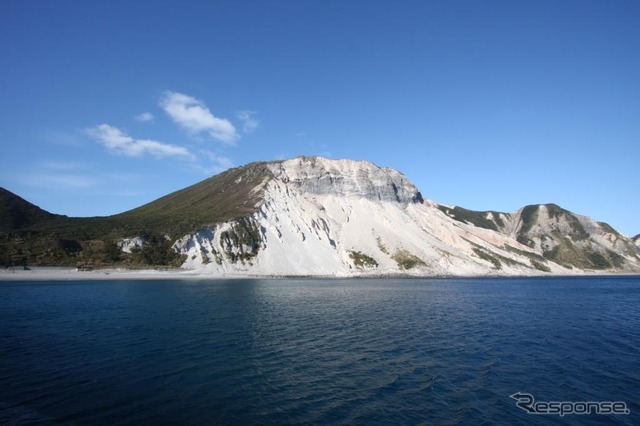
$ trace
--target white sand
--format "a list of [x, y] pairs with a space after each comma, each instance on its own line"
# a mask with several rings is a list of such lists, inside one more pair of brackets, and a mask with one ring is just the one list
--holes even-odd
[[[165, 270], [145, 269], [141, 270], [137, 269], [133, 270], [119, 268], [107, 269], [98, 269], [91, 271], [79, 271], [74, 268], [54, 267], [32, 267], [27, 270], [19, 268], [0, 269], [0, 281], [65, 281], [88, 280], [139, 280], [178, 279], [195, 279], [215, 278], [210, 275], [199, 274], [193, 271], [177, 269]], [[216, 278], [230, 278], [217, 276]]]
[[[0, 268], [0, 282], [17, 281], [85, 281], [116, 280], [182, 280], [186, 279], [205, 280], [236, 279], [251, 279], [298, 278], [302, 277], [309, 278], [346, 278], [333, 275], [307, 275], [293, 276], [271, 275], [227, 274], [222, 275], [207, 273], [200, 271], [181, 269], [170, 269], [166, 270], [152, 269], [140, 269], [108, 268], [89, 271], [79, 271], [74, 268], [60, 267], [32, 267], [26, 271], [21, 268], [14, 267], [10, 268]], [[589, 273], [582, 271], [577, 271], [571, 276], [620, 275], [638, 275], [633, 273], [621, 273], [617, 271], [596, 271]], [[375, 274], [368, 275], [363, 274], [351, 276], [353, 277], [388, 278], [396, 278], [403, 277], [402, 273], [389, 275]], [[539, 274], [546, 276], [567, 276], [567, 274]], [[481, 276], [475, 275], [459, 276], [462, 277], [472, 278]], [[520, 277], [533, 276], [538, 276], [530, 273], [530, 275], [520, 275]], [[426, 276], [411, 276], [415, 278], [426, 278]]]

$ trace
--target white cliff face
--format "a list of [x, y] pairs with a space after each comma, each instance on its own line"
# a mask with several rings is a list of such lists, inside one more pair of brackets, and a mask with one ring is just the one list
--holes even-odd
[[333, 195], [339, 197], [357, 197], [364, 198], [374, 201], [384, 201], [404, 203], [421, 200], [422, 198], [417, 188], [402, 174], [394, 169], [378, 167], [372, 163], [362, 161], [342, 160], [331, 160], [319, 157], [300, 157], [295, 159], [273, 164], [271, 169], [277, 179], [302, 192], [315, 195]]
[[298, 158], [270, 165], [274, 178], [267, 183], [259, 210], [242, 221], [222, 223], [179, 239], [173, 247], [188, 257], [183, 267], [219, 276], [238, 275], [315, 275], [338, 276], [411, 274], [416, 275], [529, 275], [550, 272], [558, 274], [579, 272], [547, 261], [530, 248], [501, 233], [454, 220], [439, 210], [433, 202], [423, 200], [416, 187], [403, 174], [391, 169], [378, 167], [370, 163], [316, 158]]
[[[584, 245], [596, 252], [605, 252], [607, 246], [623, 254], [635, 270], [640, 270], [640, 259], [628, 239], [620, 239], [619, 234], [586, 217], [571, 218], [541, 205], [538, 212], [539, 219], [529, 229], [527, 235], [533, 239], [525, 245], [516, 240], [523, 226], [522, 210], [512, 214], [500, 214], [501, 230], [495, 231], [454, 219], [441, 211], [435, 203], [423, 199], [418, 190], [404, 175], [392, 169], [379, 167], [372, 163], [318, 158], [297, 158], [292, 160], [268, 164], [273, 176], [265, 185], [262, 199], [257, 212], [241, 220], [222, 223], [183, 237], [174, 243], [174, 249], [187, 256], [183, 267], [218, 276], [246, 275], [261, 276], [321, 275], [327, 276], [386, 275], [396, 274], [428, 276], [579, 274], [584, 270], [550, 261], [542, 255], [563, 243], [562, 238], [548, 235], [569, 235], [577, 246]], [[594, 238], [581, 240], [575, 229], [581, 227]], [[487, 219], [495, 220], [492, 212]]]
[[137, 237], [133, 238], [125, 238], [119, 241], [118, 244], [122, 252], [128, 253], [132, 253], [132, 250], [142, 248], [145, 242], [145, 239], [141, 237]]

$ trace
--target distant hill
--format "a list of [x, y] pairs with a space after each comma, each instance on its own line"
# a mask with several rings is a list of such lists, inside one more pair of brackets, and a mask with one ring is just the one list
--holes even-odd
[[27, 201], [15, 194], [5, 189], [0, 187], [0, 232], [10, 232], [26, 228], [30, 226], [47, 222], [59, 217], [44, 210]]
[[86, 267], [113, 265], [136, 267], [147, 265], [179, 266], [215, 276], [231, 275], [327, 275], [331, 276], [382, 275], [512, 275], [640, 272], [640, 250], [637, 236], [632, 240], [620, 234], [608, 225], [568, 211], [554, 204], [530, 205], [511, 213], [492, 211], [481, 212], [439, 204], [424, 198], [418, 189], [400, 172], [364, 161], [334, 160], [318, 157], [299, 157], [288, 161], [259, 162], [232, 169], [135, 209], [109, 217], [71, 218], [48, 213], [4, 189], [0, 193], [0, 264], [75, 265]]
[[528, 206], [519, 211], [521, 225], [515, 235], [518, 241], [541, 252], [548, 259], [562, 265], [575, 267], [588, 270], [599, 270], [622, 267], [625, 263], [625, 256], [637, 257], [636, 251], [629, 239], [616, 231], [606, 223], [597, 222], [590, 218], [572, 213], [554, 204]]

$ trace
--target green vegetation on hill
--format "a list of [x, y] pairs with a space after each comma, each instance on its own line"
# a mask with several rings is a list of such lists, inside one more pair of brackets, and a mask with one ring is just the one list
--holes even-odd
[[589, 234], [574, 214], [554, 204], [547, 204], [543, 205], [528, 205], [522, 209], [520, 217], [521, 224], [516, 237], [517, 241], [534, 248], [535, 244], [531, 237], [530, 232], [533, 226], [538, 223], [541, 206], [546, 207], [548, 218], [558, 221], [564, 219], [569, 225], [571, 229], [570, 234], [565, 235], [571, 237], [574, 241], [585, 240], [589, 238]]
[[574, 241], [589, 239], [589, 235], [585, 229], [576, 216], [572, 213], [554, 204], [548, 204], [544, 206], [546, 206], [549, 218], [553, 218], [557, 220], [564, 218], [572, 229], [572, 231], [569, 235], [573, 238]]
[[56, 216], [32, 204], [13, 193], [3, 188], [0, 188], [0, 232], [10, 232], [28, 227], [34, 224], [48, 222], [56, 218], [60, 218], [63, 216]]
[[378, 262], [371, 257], [358, 251], [349, 251], [349, 256], [353, 261], [355, 266], [359, 269], [374, 268], [378, 267]]
[[[0, 265], [52, 265], [65, 266], [88, 265], [94, 266], [111, 265], [159, 265], [163, 266], [179, 264], [180, 256], [167, 249], [177, 238], [211, 224], [239, 219], [255, 212], [263, 190], [262, 185], [271, 175], [266, 163], [259, 162], [232, 169], [130, 211], [107, 217], [74, 218], [51, 214], [0, 187]], [[145, 236], [146, 243], [142, 249], [129, 254], [119, 252], [117, 242], [124, 237]]]
[[526, 245], [530, 247], [535, 247], [535, 242], [528, 237], [528, 233], [536, 222], [538, 213], [539, 205], [528, 205], [523, 208], [521, 212], [520, 219], [521, 224], [518, 232], [516, 238], [519, 243]]
[[395, 260], [399, 267], [404, 270], [408, 270], [418, 266], [426, 266], [425, 262], [413, 254], [406, 250], [398, 250], [392, 257], [393, 260]]
[[505, 244], [503, 248], [508, 251], [514, 253], [521, 255], [540, 262], [544, 262], [546, 260], [543, 256], [533, 252], [518, 249], [514, 247], [507, 244]]
[[[545, 204], [548, 219], [553, 219], [547, 234], [531, 234], [533, 226], [539, 222], [540, 205], [530, 205], [522, 209], [521, 216], [521, 224], [517, 236], [518, 241], [531, 247], [535, 247], [534, 238], [547, 242], [543, 246], [543, 258], [549, 260], [569, 268], [577, 267], [583, 269], [602, 270], [612, 268], [621, 268], [626, 260], [620, 255], [608, 249], [597, 248], [591, 240], [591, 236], [584, 227], [576, 215], [554, 204]], [[619, 236], [617, 232], [606, 223], [598, 223], [604, 231]], [[554, 223], [560, 221], [568, 224], [569, 230], [562, 228], [562, 232]], [[541, 264], [538, 259], [532, 258], [532, 262], [539, 270]]]
[[[256, 205], [262, 197], [261, 184], [266, 183], [266, 179], [272, 175], [266, 163], [258, 162], [230, 170], [191, 186], [168, 195], [148, 204], [113, 217], [117, 221], [124, 223], [131, 229], [141, 229], [150, 226], [159, 231], [180, 236], [207, 225], [239, 219], [253, 213], [257, 210]], [[260, 190], [252, 191], [257, 186]]]
[[[268, 163], [256, 162], [227, 171], [135, 209], [114, 216], [75, 218], [50, 213], [0, 187], [0, 266], [19, 265], [76, 266], [86, 268], [105, 266], [179, 266], [185, 259], [170, 248], [176, 239], [214, 224], [232, 222], [231, 226], [220, 235], [220, 242], [225, 248], [220, 252], [203, 250], [201, 254], [204, 260], [221, 263], [225, 255], [233, 262], [251, 262], [261, 248], [262, 232], [249, 215], [255, 213], [262, 198], [265, 186], [272, 176]], [[548, 260], [569, 268], [594, 269], [599, 270], [623, 267], [626, 261], [622, 255], [640, 258], [639, 241], [640, 233], [631, 242], [605, 223], [599, 223], [600, 229], [613, 236], [617, 253], [607, 248], [594, 239], [576, 215], [553, 204], [546, 204], [542, 210], [540, 205], [530, 205], [522, 208], [516, 237], [517, 241], [536, 249], [540, 255], [506, 245], [506, 250], [528, 257], [530, 265], [518, 262], [482, 247], [475, 247], [474, 254], [499, 269], [504, 265], [518, 264], [544, 271], [549, 271]], [[458, 207], [451, 208], [440, 205], [439, 209], [453, 219], [479, 227], [504, 233], [507, 227], [502, 218], [512, 219], [510, 215], [493, 211], [478, 212]], [[391, 256], [403, 270], [427, 265], [418, 257], [405, 250], [400, 250]], [[348, 254], [357, 268], [377, 267], [376, 259], [354, 250]], [[130, 253], [123, 253], [118, 244], [122, 238], [142, 237], [145, 243]], [[378, 237], [378, 247], [383, 254], [392, 254]]]
[[605, 222], [597, 222], [599, 226], [600, 226], [604, 229], [603, 230], [607, 232], [615, 235], [619, 235], [619, 233], [612, 227], [607, 223]]
[[559, 243], [552, 249], [544, 252], [543, 256], [547, 259], [569, 268], [576, 267], [583, 269], [587, 269], [602, 270], [612, 268], [618, 268], [624, 265], [625, 259], [618, 254], [610, 250], [598, 251], [592, 248], [577, 248], [566, 236], [556, 235], [555, 238]]
[[[468, 223], [483, 228], [498, 231], [505, 226], [504, 222], [500, 217], [503, 213], [492, 211], [474, 211], [455, 206], [456, 207], [451, 208], [442, 205], [438, 205], [438, 208], [443, 212], [455, 220]], [[491, 214], [494, 220], [487, 218]]]
[[[530, 267], [528, 265], [497, 253], [479, 245], [467, 239], [465, 239], [468, 243], [472, 245], [474, 253], [480, 258], [494, 265], [494, 269], [498, 270], [502, 269], [502, 265], [505, 264], [513, 266]], [[529, 255], [529, 253], [515, 248], [508, 245], [504, 247], [507, 251], [524, 255]], [[541, 257], [540, 257], [543, 261], [545, 260]]]
[[491, 255], [488, 251], [478, 247], [474, 247], [473, 250], [478, 257], [493, 264], [494, 268], [494, 269], [498, 270], [502, 269], [502, 265], [499, 259]]
[[241, 218], [232, 226], [230, 230], [221, 232], [220, 237], [220, 245], [226, 249], [225, 254], [233, 264], [239, 260], [243, 262], [256, 256], [261, 246], [262, 241], [258, 227], [256, 223], [246, 218]]

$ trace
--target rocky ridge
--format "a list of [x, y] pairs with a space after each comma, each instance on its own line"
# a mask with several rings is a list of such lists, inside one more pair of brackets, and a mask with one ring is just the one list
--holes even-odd
[[511, 213], [492, 211], [479, 212], [437, 203], [424, 198], [416, 186], [399, 171], [362, 161], [334, 160], [318, 157], [299, 157], [291, 160], [253, 163], [232, 169], [133, 210], [109, 217], [73, 218], [51, 214], [4, 190], [0, 191], [0, 265], [76, 265], [84, 267], [115, 265], [137, 267], [148, 265], [176, 266], [209, 276], [351, 276], [372, 275], [456, 276], [613, 273], [640, 273], [640, 249], [637, 235], [633, 240], [622, 235], [608, 225], [565, 210], [554, 204], [532, 205]]
[[492, 275], [575, 274], [609, 270], [624, 272], [640, 271], [639, 251], [630, 240], [606, 225], [571, 213], [554, 205], [528, 206], [514, 213], [478, 212], [438, 204], [423, 198], [419, 190], [400, 172], [365, 162], [300, 157], [292, 160], [268, 163], [272, 176], [262, 188], [263, 193], [256, 212], [241, 219], [217, 224], [178, 239], [173, 247], [186, 257], [184, 267], [215, 275], [327, 275], [336, 276], [401, 274], [418, 275]]

